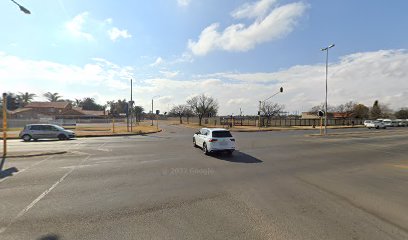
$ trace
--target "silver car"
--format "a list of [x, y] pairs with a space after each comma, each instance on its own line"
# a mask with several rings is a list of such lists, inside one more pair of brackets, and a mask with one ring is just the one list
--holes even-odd
[[64, 129], [64, 128], [57, 125], [49, 124], [28, 124], [30, 125], [26, 125], [19, 135], [20, 138], [27, 142], [34, 138], [34, 140], [43, 139], [58, 138], [59, 140], [63, 140], [73, 138], [75, 138], [75, 134], [73, 131]]

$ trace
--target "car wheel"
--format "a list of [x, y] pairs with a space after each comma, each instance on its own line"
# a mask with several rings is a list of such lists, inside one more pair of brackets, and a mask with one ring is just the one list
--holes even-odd
[[22, 135], [24, 136], [22, 137], [23, 141], [27, 142], [31, 140], [31, 136], [27, 134], [26, 135]]
[[195, 138], [193, 138], [193, 145], [196, 149], [197, 148], [197, 144], [196, 143]]
[[203, 144], [203, 149], [202, 147], [204, 154], [208, 155], [209, 154], [206, 143]]
[[376, 126], [376, 129], [379, 129], [379, 126]]
[[61, 135], [58, 135], [58, 139], [60, 140], [64, 140], [68, 138], [63, 134], [59, 134]]

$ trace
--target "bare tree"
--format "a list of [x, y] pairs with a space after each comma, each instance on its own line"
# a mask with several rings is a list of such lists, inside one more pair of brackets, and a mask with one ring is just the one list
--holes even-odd
[[[313, 114], [318, 115], [318, 113], [320, 110], [324, 111], [325, 109], [325, 104], [323, 103], [319, 105], [314, 106], [308, 111]], [[332, 106], [328, 105], [328, 117], [332, 116], [333, 115], [332, 112], [336, 111], [336, 108]]]
[[284, 106], [279, 104], [266, 101], [263, 101], [261, 105], [261, 111], [263, 115], [267, 118], [267, 125], [269, 125], [272, 117], [279, 116], [282, 111], [284, 110]]
[[341, 118], [345, 119], [348, 118], [352, 117], [354, 109], [356, 105], [357, 104], [352, 101], [350, 101], [348, 102], [340, 105], [335, 108], [336, 111], [341, 114]]
[[218, 110], [218, 103], [214, 98], [204, 95], [206, 94], [201, 94], [201, 95], [193, 97], [193, 98], [187, 100], [187, 105], [189, 105], [195, 114], [198, 116], [199, 120], [199, 124], [201, 127], [202, 119], [203, 117], [209, 115], [214, 116], [217, 114]]
[[180, 124], [182, 124], [182, 117], [185, 116], [186, 112], [186, 111], [189, 107], [188, 106], [184, 104], [180, 104], [180, 105], [175, 106], [170, 110], [170, 114], [176, 116], [180, 117], [179, 118]]
[[186, 110], [185, 111], [185, 116], [187, 119], [187, 124], [189, 124], [189, 118], [195, 115], [194, 112], [190, 106], [187, 106]]

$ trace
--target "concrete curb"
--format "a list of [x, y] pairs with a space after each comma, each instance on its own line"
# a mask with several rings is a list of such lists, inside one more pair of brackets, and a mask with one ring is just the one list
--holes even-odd
[[[328, 133], [326, 136], [351, 136], [368, 135], [376, 135], [386, 133], [398, 133], [398, 131], [382, 130], [375, 130], [377, 131], [372, 131], [356, 132], [352, 132], [334, 133]], [[314, 134], [310, 134], [305, 136], [318, 137], [326, 137], [324, 136], [326, 135]]]
[[[94, 135], [90, 134], [78, 136], [74, 137], [76, 138], [83, 138], [100, 137], [114, 137], [127, 136], [142, 135], [151, 134], [155, 133], [162, 132], [162, 129], [160, 129], [160, 130], [152, 132], [133, 133], [123, 133], [111, 135]], [[7, 137], [8, 140], [17, 139], [21, 139], [18, 137]]]
[[[278, 129], [263, 129], [257, 130], [233, 129], [228, 129], [232, 132], [261, 132], [278, 131], [291, 131], [306, 130], [310, 130], [317, 131], [320, 129], [318, 128], [313, 128], [315, 129], [307, 128], [290, 128], [284, 129], [286, 128], [282, 128]], [[363, 126], [356, 126], [354, 127], [345, 127], [347, 128], [342, 127], [338, 127], [328, 128], [329, 129], [350, 129], [359, 128], [363, 128]]]
[[67, 153], [67, 151], [57, 151], [55, 152], [41, 152], [37, 153], [21, 154], [11, 154], [6, 156], [6, 158], [15, 158], [20, 157], [18, 158], [25, 157], [35, 157], [42, 156], [55, 155], [59, 155]]

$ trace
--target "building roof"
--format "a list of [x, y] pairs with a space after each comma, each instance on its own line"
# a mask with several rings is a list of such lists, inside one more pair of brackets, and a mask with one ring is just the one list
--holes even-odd
[[105, 114], [105, 112], [103, 111], [86, 110], [85, 110], [78, 110], [81, 112], [86, 115], [95, 116], [104, 116]]
[[10, 114], [14, 114], [28, 111], [33, 110], [29, 108], [18, 108], [18, 109], [11, 111], [9, 111]]
[[67, 102], [30, 102], [32, 103], [28, 103], [24, 108], [49, 108], [64, 109], [71, 103]]

